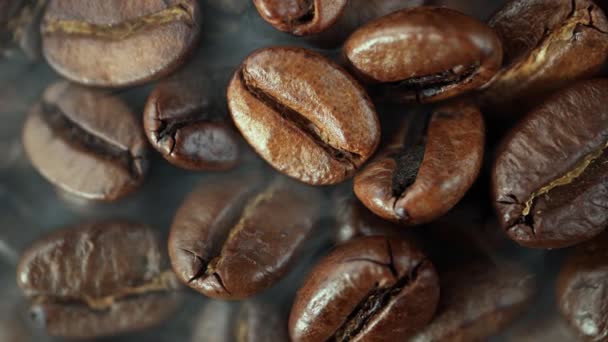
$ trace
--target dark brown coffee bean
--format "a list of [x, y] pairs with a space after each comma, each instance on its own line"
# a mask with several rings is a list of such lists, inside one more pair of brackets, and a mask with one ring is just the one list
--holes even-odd
[[458, 11], [474, 17], [485, 22], [489, 16], [495, 13], [503, 4], [505, 0], [437, 0], [432, 3], [437, 6], [447, 7]]
[[235, 74], [228, 88], [228, 104], [235, 123], [247, 141], [251, 144], [258, 154], [275, 168], [291, 177], [313, 185], [324, 185], [338, 183], [349, 177], [373, 154], [380, 140], [380, 129], [374, 106], [361, 86], [340, 67], [318, 54], [301, 48], [276, 47], [259, 50], [250, 55]]
[[117, 87], [143, 83], [167, 74], [180, 65], [193, 47], [200, 33], [200, 10], [197, 0], [133, 0], [129, 1], [117, 0], [50, 0], [42, 22], [43, 52], [48, 62], [59, 73], [70, 80], [89, 85]]
[[147, 169], [147, 144], [139, 123], [135, 116], [121, 100], [104, 91], [88, 89], [61, 82], [51, 86], [45, 91], [42, 101], [31, 110], [23, 129], [23, 145], [34, 167], [48, 180], [54, 185], [64, 191], [84, 198], [98, 200], [115, 200], [131, 192], [142, 183]]
[[187, 68], [178, 74], [160, 83], [153, 91], [147, 101], [144, 111], [143, 122], [146, 135], [153, 147], [160, 152], [166, 160], [179, 167], [192, 170], [225, 170], [234, 167], [238, 161], [239, 155], [238, 141], [227, 113], [214, 104], [210, 90], [208, 77], [196, 68]]
[[0, 57], [13, 54], [18, 49], [22, 50], [28, 58], [34, 60], [40, 58], [40, 34], [39, 30], [40, 20], [44, 10], [47, 0], [4, 0], [0, 2]]
[[76, 226], [58, 231], [36, 242], [23, 253], [17, 271], [17, 282], [23, 292], [32, 302], [31, 317], [42, 324], [50, 335], [77, 338], [88, 338], [121, 333], [146, 328], [159, 322], [172, 313], [178, 304], [177, 289], [178, 283], [169, 266], [158, 239], [152, 230], [140, 224], [121, 221], [100, 221]]
[[235, 173], [205, 181], [187, 198], [175, 216], [169, 240], [169, 253], [172, 265], [179, 279], [192, 288], [210, 297], [235, 299], [248, 297], [268, 288], [282, 278], [290, 269], [306, 241], [311, 235], [320, 214], [319, 195], [314, 189], [285, 179], [279, 179], [266, 183], [257, 175], [247, 175]]
[[375, 237], [366, 237], [351, 241], [340, 246], [319, 262], [311, 272], [296, 296], [290, 317], [289, 326], [290, 336], [294, 342], [315, 341], [402, 341], [429, 322], [434, 314], [439, 297], [439, 286], [434, 267], [424, 254], [406, 240], [393, 238]]
[[608, 341], [608, 233], [604, 233], [596, 238], [575, 248], [564, 264], [557, 281], [557, 302], [562, 314], [578, 332], [581, 336], [590, 341]]
[[192, 342], [198, 342], [202, 341], [209, 342], [285, 342], [289, 341], [285, 322], [282, 315], [272, 306], [256, 301], [247, 301], [242, 303], [236, 304], [224, 301], [212, 301], [207, 304], [196, 319], [194, 332]]
[[512, 239], [524, 246], [539, 248], [557, 248], [572, 245], [595, 236], [607, 227], [608, 221], [608, 143], [608, 108], [605, 103], [608, 96], [608, 80], [602, 79], [581, 82], [557, 93], [527, 115], [510, 133], [503, 142], [497, 156], [492, 174], [493, 198], [501, 224]]
[[456, 102], [436, 108], [428, 121], [428, 127], [424, 116], [417, 112], [407, 118], [411, 128], [402, 130], [393, 143], [375, 160], [370, 163], [355, 177], [354, 190], [360, 201], [374, 213], [385, 219], [405, 224], [414, 225], [429, 222], [444, 214], [462, 198], [478, 176], [483, 158], [485, 134], [483, 120], [478, 108], [466, 102]]
[[254, 4], [262, 18], [279, 30], [300, 36], [314, 35], [325, 32], [321, 37], [337, 42], [342, 42], [346, 36], [358, 27], [373, 19], [404, 8], [422, 5], [429, 1], [423, 0], [291, 0], [287, 1], [281, 0], [254, 0]]
[[573, 80], [589, 77], [597, 73], [608, 58], [608, 21], [602, 10], [591, 0], [512, 0], [490, 20], [490, 24], [496, 31], [502, 40], [505, 52], [505, 66], [496, 76], [483, 95], [488, 105], [495, 111], [504, 112], [510, 116], [524, 113], [520, 111], [530, 104], [538, 103], [543, 95], [566, 85]]
[[346, 58], [353, 69], [363, 80], [378, 87], [378, 92], [382, 97], [399, 102], [412, 101], [427, 103], [446, 99], [479, 88], [489, 81], [499, 69], [502, 61], [502, 47], [499, 39], [492, 29], [475, 19], [450, 9], [433, 7], [418, 7], [399, 11], [373, 21], [360, 28], [351, 35], [346, 42], [343, 49]]

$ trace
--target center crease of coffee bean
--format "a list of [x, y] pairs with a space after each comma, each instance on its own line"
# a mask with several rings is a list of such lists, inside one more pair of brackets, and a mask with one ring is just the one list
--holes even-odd
[[85, 150], [94, 151], [98, 152], [104, 158], [117, 161], [119, 165], [126, 169], [131, 178], [135, 180], [141, 178], [143, 171], [135, 164], [142, 160], [143, 156], [133, 155], [131, 151], [95, 135], [73, 121], [69, 119], [67, 115], [56, 105], [42, 101], [42, 118], [52, 127], [56, 134], [60, 135], [66, 140], [71, 142]]
[[[169, 119], [156, 119], [160, 124], [158, 128], [154, 132], [156, 142], [161, 142], [170, 145], [167, 154], [171, 154], [175, 148], [176, 135], [181, 128], [199, 123], [210, 122], [215, 121], [209, 119], [210, 115], [203, 111], [196, 109], [189, 113], [185, 113], [175, 118]], [[157, 113], [161, 113], [161, 109], [157, 103]]]
[[254, 85], [255, 82], [252, 77], [248, 75], [244, 68], [240, 76], [245, 87], [252, 95], [287, 121], [296, 126], [299, 130], [310, 138], [329, 155], [334, 159], [347, 165], [346, 173], [355, 168], [361, 158], [359, 154], [341, 149], [332, 146], [329, 137], [323, 138], [323, 133], [309, 120], [303, 115], [283, 104], [273, 97]]
[[184, 4], [179, 4], [146, 16], [139, 17], [116, 24], [110, 25], [95, 24], [77, 20], [47, 19], [42, 26], [42, 33], [46, 35], [56, 33], [70, 35], [79, 35], [111, 40], [121, 40], [147, 30], [176, 22], [182, 22], [191, 27], [196, 25], [192, 11], [189, 7]]

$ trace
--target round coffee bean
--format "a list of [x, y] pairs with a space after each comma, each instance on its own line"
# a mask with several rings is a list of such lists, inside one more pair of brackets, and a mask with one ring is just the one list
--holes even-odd
[[179, 302], [176, 291], [178, 282], [170, 269], [158, 239], [152, 230], [140, 224], [121, 221], [102, 221], [75, 226], [57, 231], [39, 240], [26, 250], [21, 258], [17, 272], [17, 283], [23, 292], [31, 301], [31, 317], [43, 326], [50, 335], [72, 338], [90, 338], [121, 333], [145, 328], [160, 322], [173, 312]]
[[235, 123], [245, 138], [262, 157], [275, 168], [291, 177], [313, 185], [324, 185], [338, 183], [349, 177], [373, 154], [380, 140], [380, 128], [374, 107], [363, 88], [340, 67], [318, 54], [301, 48], [276, 47], [259, 50], [250, 55], [235, 74], [228, 88], [228, 104]]
[[499, 69], [502, 61], [502, 47], [499, 39], [492, 29], [475, 19], [450, 9], [433, 7], [416, 7], [399, 11], [373, 21], [360, 28], [351, 35], [346, 42], [343, 49], [345, 56], [355, 73], [363, 80], [371, 84], [377, 85], [378, 94], [388, 99], [400, 102], [407, 101], [432, 102], [446, 99], [479, 88], [489, 81]]
[[161, 153], [166, 160], [179, 167], [192, 170], [225, 170], [234, 167], [238, 161], [239, 155], [238, 140], [225, 112], [213, 103], [207, 76], [196, 70], [187, 67], [184, 71], [158, 84], [149, 96], [144, 110], [143, 121], [145, 133], [152, 146]]
[[594, 341], [607, 341], [608, 335], [608, 233], [604, 233], [596, 238], [575, 248], [564, 264], [557, 281], [557, 302], [562, 314], [578, 332], [582, 336], [587, 340]]
[[258, 301], [247, 301], [242, 303], [236, 304], [224, 301], [212, 301], [207, 304], [196, 319], [192, 342], [223, 342], [227, 341], [244, 342], [287, 342], [288, 338], [285, 324], [283, 316], [274, 307]]
[[485, 135], [483, 119], [477, 107], [466, 102], [456, 102], [436, 108], [430, 117], [413, 113], [408, 119], [409, 129], [404, 129], [379, 157], [370, 163], [355, 177], [354, 188], [356, 196], [374, 213], [385, 219], [410, 225], [427, 223], [446, 213], [462, 198], [478, 176], [483, 159]]
[[195, 44], [200, 32], [200, 10], [197, 0], [127, 0], [50, 0], [44, 16], [41, 28], [44, 54], [49, 64], [61, 75], [73, 81], [89, 85], [116, 87], [138, 84], [160, 77], [172, 71], [181, 64]]
[[608, 21], [603, 11], [592, 0], [512, 0], [490, 20], [490, 26], [494, 28], [502, 40], [505, 52], [505, 65], [484, 93], [484, 99], [493, 110], [513, 116], [524, 107], [537, 102], [541, 96], [564, 86], [573, 80], [589, 77], [597, 73], [608, 58]]
[[77, 196], [89, 199], [110, 201], [115, 200], [131, 192], [142, 183], [147, 169], [147, 144], [139, 123], [135, 116], [122, 101], [106, 92], [84, 88], [62, 82], [51, 85], [45, 92], [42, 101], [31, 110], [25, 124], [23, 132], [23, 145], [34, 167], [50, 182], [62, 190]]
[[260, 175], [234, 173], [210, 179], [199, 186], [185, 201], [175, 216], [169, 239], [169, 253], [172, 265], [179, 279], [192, 288], [209, 297], [236, 299], [248, 297], [268, 288], [282, 278], [290, 269], [308, 238], [312, 235], [315, 224], [320, 214], [319, 195], [314, 189], [285, 179], [264, 182]]
[[439, 288], [438, 279], [433, 266], [419, 250], [411, 245], [407, 240], [379, 237], [366, 237], [351, 241], [340, 246], [318, 263], [311, 272], [296, 296], [289, 321], [290, 336], [294, 342], [315, 341], [403, 341], [430, 321], [435, 311], [439, 297]]
[[525, 117], [504, 140], [497, 156], [492, 174], [493, 198], [501, 224], [511, 238], [523, 246], [539, 248], [557, 248], [572, 245], [597, 235], [608, 225], [608, 150], [608, 108], [605, 103], [608, 96], [608, 80], [598, 79], [579, 83], [555, 94]]

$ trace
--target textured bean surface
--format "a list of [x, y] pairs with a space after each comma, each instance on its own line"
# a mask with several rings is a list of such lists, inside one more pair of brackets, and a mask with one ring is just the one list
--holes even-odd
[[248, 57], [234, 76], [228, 88], [228, 103], [234, 122], [244, 137], [259, 155], [279, 171], [306, 183], [317, 185], [335, 184], [349, 177], [373, 154], [380, 140], [379, 122], [373, 105], [362, 87], [341, 68], [320, 55], [304, 49], [276, 47], [259, 50]]
[[503, 227], [512, 239], [525, 246], [544, 248], [556, 248], [571, 245], [590, 238], [604, 230], [608, 222], [608, 147], [608, 108], [605, 101], [608, 96], [608, 80], [598, 79], [579, 83], [556, 94], [527, 115], [511, 132], [505, 139], [495, 161], [492, 177], [494, 202]]

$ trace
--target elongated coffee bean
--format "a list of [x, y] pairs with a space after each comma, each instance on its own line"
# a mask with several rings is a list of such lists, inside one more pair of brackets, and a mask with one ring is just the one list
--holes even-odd
[[192, 170], [224, 170], [234, 167], [238, 161], [239, 151], [238, 143], [235, 132], [229, 121], [228, 114], [216, 105], [210, 90], [208, 77], [195, 66], [189, 66], [174, 76], [158, 84], [149, 96], [144, 111], [143, 122], [146, 135], [149, 141], [155, 149], [162, 153], [163, 157], [171, 163], [179, 167]]
[[158, 239], [152, 230], [140, 224], [121, 221], [102, 221], [75, 226], [57, 231], [35, 243], [23, 253], [17, 271], [17, 283], [23, 292], [31, 301], [31, 317], [42, 324], [50, 335], [72, 338], [89, 338], [117, 334], [145, 328], [160, 322], [173, 312], [179, 302], [176, 290], [179, 283], [169, 266]]
[[289, 271], [304, 244], [311, 235], [320, 211], [318, 193], [309, 187], [284, 179], [265, 182], [257, 175], [229, 174], [202, 183], [186, 200], [175, 216], [169, 239], [169, 252], [172, 265], [179, 279], [192, 288], [210, 297], [235, 299], [249, 297], [273, 285]]
[[524, 246], [539, 248], [557, 248], [572, 245], [595, 236], [607, 227], [608, 221], [608, 143], [608, 108], [605, 103], [608, 96], [608, 79], [598, 79], [578, 83], [553, 95], [526, 116], [504, 140], [496, 158], [492, 176], [494, 201], [501, 224], [512, 239]]
[[169, 73], [182, 63], [194, 45], [200, 32], [200, 12], [197, 0], [128, 0], [50, 0], [41, 27], [44, 55], [51, 66], [63, 76], [73, 81], [89, 85], [116, 87], [138, 84], [157, 78]]
[[338, 183], [351, 176], [375, 151], [380, 139], [380, 129], [374, 106], [361, 86], [340, 67], [316, 53], [304, 49], [276, 47], [258, 50], [248, 57], [235, 74], [228, 88], [228, 104], [236, 126], [258, 154], [275, 168], [291, 177], [313, 185], [324, 185]]
[[487, 103], [493, 110], [511, 116], [517, 115], [520, 110], [537, 102], [543, 95], [560, 88], [573, 80], [589, 77], [597, 73], [608, 58], [608, 21], [603, 11], [592, 0], [512, 0], [490, 20], [490, 24], [496, 31], [502, 40], [505, 52], [505, 64], [483, 95]]
[[130, 193], [141, 184], [147, 171], [147, 144], [139, 123], [135, 116], [121, 100], [106, 92], [84, 88], [62, 82], [51, 85], [45, 92], [42, 101], [31, 110], [23, 129], [23, 145], [34, 167], [55, 186], [71, 194], [88, 199], [112, 201]]
[[483, 119], [477, 107], [466, 102], [456, 102], [436, 108], [430, 117], [430, 121], [417, 113], [412, 114], [409, 119], [410, 127], [397, 135], [397, 139], [376, 159], [367, 165], [355, 178], [354, 189], [357, 196], [372, 212], [385, 219], [410, 225], [414, 225], [429, 222], [447, 212], [462, 198], [478, 176], [483, 158], [485, 135]]
[[373, 85], [377, 85], [378, 93], [390, 100], [401, 102], [407, 101], [432, 102], [447, 99], [481, 87], [491, 79], [501, 66], [503, 52], [499, 38], [492, 29], [475, 19], [450, 9], [433, 7], [418, 7], [399, 11], [373, 21], [360, 28], [351, 35], [346, 42], [343, 49], [345, 56], [352, 68], [361, 79]]
[[602, 233], [598, 237], [575, 248], [565, 262], [558, 278], [557, 285], [557, 302], [562, 314], [582, 337], [591, 341], [608, 341], [608, 233]]
[[291, 312], [289, 324], [290, 336], [294, 342], [317, 341], [403, 341], [417, 330], [427, 324], [434, 314], [439, 297], [439, 286], [434, 267], [424, 254], [406, 240], [380, 237], [365, 237], [348, 242], [338, 247], [315, 266], [298, 292]]

